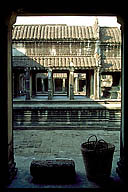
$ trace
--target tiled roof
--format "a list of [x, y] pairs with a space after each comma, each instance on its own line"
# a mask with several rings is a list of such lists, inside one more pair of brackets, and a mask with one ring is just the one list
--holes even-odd
[[100, 39], [102, 43], [121, 43], [121, 30], [120, 32], [119, 28], [115, 27], [100, 27]]
[[[15, 25], [13, 26], [12, 37], [13, 41], [16, 40], [16, 41], [21, 40], [19, 41], [32, 40], [39, 40], [37, 41], [44, 40], [68, 40], [94, 40], [98, 38], [97, 33], [94, 26], [77, 26], [57, 25]], [[121, 41], [121, 31], [116, 27], [100, 27], [100, 38], [101, 42], [106, 43], [120, 43]]]
[[[24, 68], [28, 66], [32, 68], [40, 69], [40, 68], [44, 69], [48, 69], [50, 67], [53, 69], [58, 69], [67, 70], [70, 68], [70, 64], [72, 61], [74, 65], [74, 69], [92, 69], [97, 66], [96, 58], [94, 57], [30, 57], [32, 58], [24, 57], [12, 57], [13, 59], [13, 67], [20, 67]], [[121, 62], [120, 58], [108, 58], [103, 60], [102, 61], [102, 70], [105, 71], [121, 71]]]
[[55, 40], [64, 39], [83, 40], [96, 39], [97, 36], [96, 35], [93, 27], [91, 26], [76, 26], [58, 25], [14, 25], [13, 28], [12, 39], [15, 40]]
[[97, 66], [96, 59], [93, 57], [30, 57], [32, 58], [24, 57], [13, 57], [13, 66], [16, 67], [26, 67], [28, 66], [34, 68], [34, 67], [39, 68], [44, 68], [46, 69], [50, 67], [54, 69], [64, 69], [66, 70], [70, 68], [70, 64], [72, 61], [74, 65], [74, 69], [80, 69], [95, 68], [93, 67]]
[[103, 60], [102, 61], [102, 65], [103, 71], [110, 71], [108, 72], [113, 71], [121, 71], [121, 59], [119, 58], [107, 58]]

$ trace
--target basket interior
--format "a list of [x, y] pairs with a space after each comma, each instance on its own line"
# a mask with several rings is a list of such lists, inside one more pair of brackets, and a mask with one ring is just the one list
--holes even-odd
[[103, 150], [108, 149], [108, 144], [104, 142], [102, 142], [91, 141], [84, 143], [82, 146], [82, 147], [87, 149], [90, 150]]

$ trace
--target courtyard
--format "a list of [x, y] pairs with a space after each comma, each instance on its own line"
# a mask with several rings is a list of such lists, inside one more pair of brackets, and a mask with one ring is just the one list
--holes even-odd
[[[93, 182], [88, 180], [86, 174], [82, 157], [80, 145], [87, 140], [90, 135], [97, 135], [98, 139], [102, 139], [115, 145], [115, 149], [110, 180], [104, 183], [107, 188], [110, 185], [117, 188], [120, 184], [120, 180], [116, 172], [117, 162], [119, 161], [120, 151], [120, 145], [119, 147], [120, 139], [120, 131], [96, 130], [80, 130], [74, 129], [76, 130], [13, 130], [14, 154], [16, 165], [18, 169], [17, 175], [8, 188], [98, 188], [102, 187], [103, 183], [101, 184]], [[75, 162], [76, 178], [76, 182], [72, 184], [55, 185], [51, 184], [39, 184], [33, 183], [32, 177], [30, 174], [30, 165], [33, 160], [56, 159], [54, 158], [64, 158], [73, 159]]]

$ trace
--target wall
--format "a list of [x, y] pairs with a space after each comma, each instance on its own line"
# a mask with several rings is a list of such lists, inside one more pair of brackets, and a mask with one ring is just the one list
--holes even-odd
[[20, 102], [20, 107], [18, 104], [18, 100], [14, 105], [13, 116], [14, 120], [13, 123], [14, 129], [44, 129], [48, 130], [49, 129], [99, 129], [120, 130], [121, 112], [120, 104], [117, 102], [116, 104], [112, 104], [112, 101], [108, 104], [102, 104], [94, 102], [91, 103], [87, 102], [70, 102], [66, 101], [62, 102], [46, 102], [45, 100], [45, 103], [40, 101], [34, 103], [34, 101], [30, 103], [31, 102], [25, 103], [27, 102]]

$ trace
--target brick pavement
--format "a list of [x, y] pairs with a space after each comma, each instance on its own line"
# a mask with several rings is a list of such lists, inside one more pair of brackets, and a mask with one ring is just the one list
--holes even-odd
[[[13, 130], [14, 140], [14, 150], [16, 165], [18, 169], [18, 172], [16, 177], [13, 181], [8, 187], [11, 188], [76, 188], [98, 188], [101, 186], [94, 182], [88, 180], [86, 174], [82, 157], [80, 147], [81, 143], [85, 142], [89, 136], [93, 134], [97, 135], [98, 139], [103, 139], [114, 144], [116, 148], [114, 155], [111, 176], [115, 186], [117, 187], [120, 180], [116, 172], [117, 162], [119, 159], [119, 143], [120, 133], [119, 131], [95, 130], [47, 130], [49, 131], [43, 130]], [[75, 168], [77, 175], [76, 179], [76, 183], [67, 185], [52, 185], [36, 184], [32, 182], [32, 177], [30, 174], [30, 165], [33, 159], [37, 160], [42, 159], [52, 159], [57, 158], [72, 158], [75, 162]], [[108, 182], [106, 186], [109, 186]]]
[[36, 158], [43, 158], [51, 156], [56, 157], [65, 157], [80, 156], [81, 154], [80, 147], [81, 143], [85, 142], [89, 136], [95, 134], [99, 139], [103, 139], [116, 145], [115, 155], [119, 155], [119, 144], [120, 132], [118, 131], [90, 130], [92, 131], [86, 130], [79, 130], [81, 131], [75, 130], [47, 130], [49, 131], [43, 130], [14, 130], [14, 149], [15, 155], [26, 156], [24, 157], [31, 156], [32, 156]]

